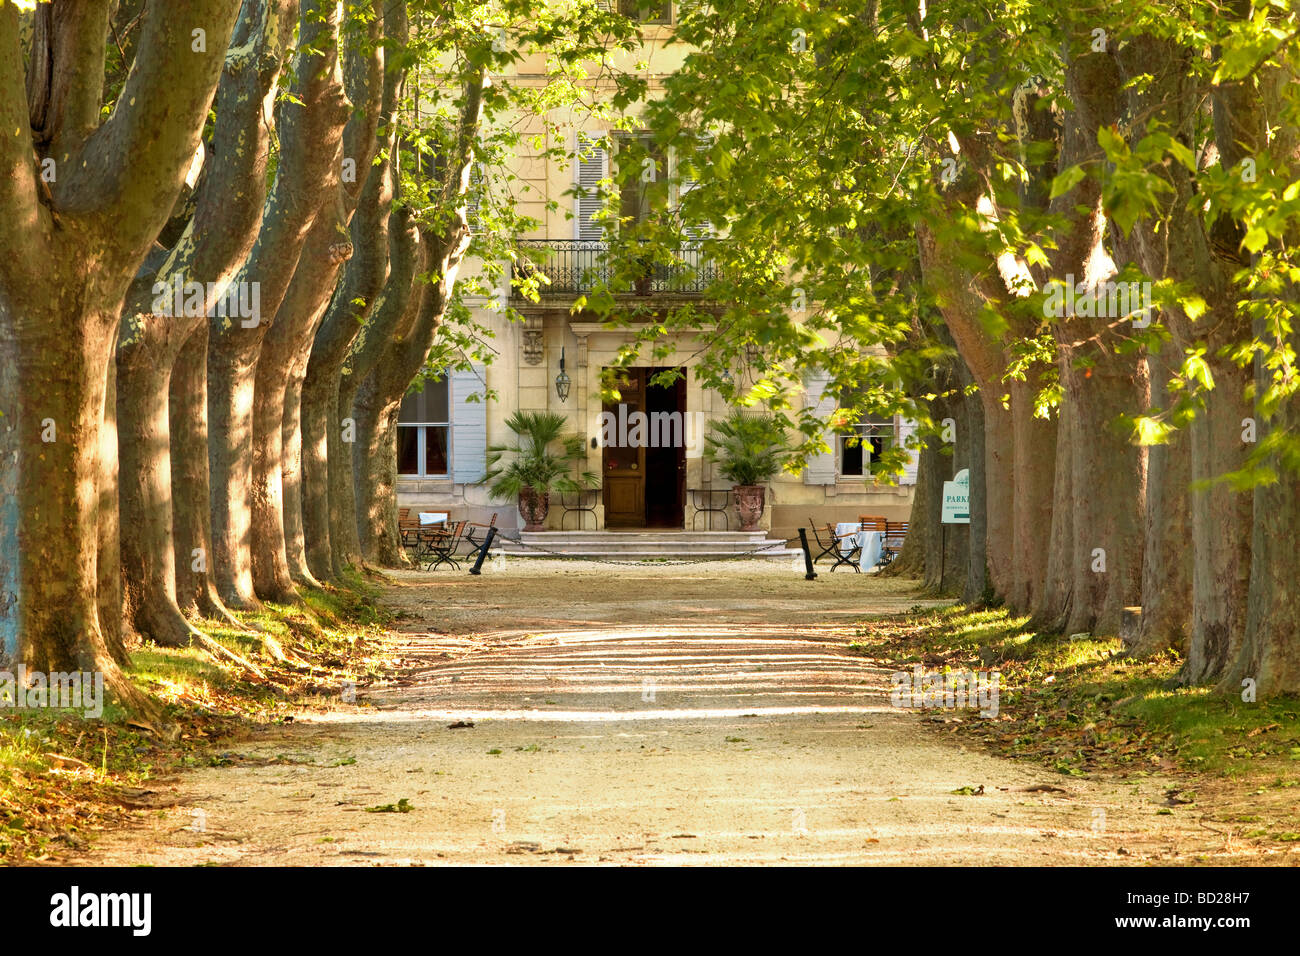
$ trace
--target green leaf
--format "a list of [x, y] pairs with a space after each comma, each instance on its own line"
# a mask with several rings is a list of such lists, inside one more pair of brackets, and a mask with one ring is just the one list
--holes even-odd
[[1075, 165], [1066, 169], [1056, 176], [1052, 182], [1049, 199], [1054, 199], [1068, 192], [1086, 178], [1087, 174], [1082, 165]]
[[1256, 254], [1262, 250], [1267, 246], [1269, 239], [1267, 231], [1261, 226], [1256, 225], [1250, 228], [1242, 241], [1242, 246], [1250, 252]]

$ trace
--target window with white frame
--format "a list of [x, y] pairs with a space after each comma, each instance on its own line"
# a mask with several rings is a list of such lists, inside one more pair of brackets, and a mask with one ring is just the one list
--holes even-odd
[[668, 0], [619, 0], [618, 5], [619, 14], [646, 24], [672, 24], [672, 3]]
[[846, 478], [871, 478], [871, 463], [878, 462], [883, 454], [894, 446], [897, 439], [897, 432], [894, 417], [863, 421], [854, 426], [853, 432], [840, 435], [838, 453], [839, 475]]
[[451, 429], [449, 376], [438, 380], [426, 379], [421, 390], [409, 392], [402, 403], [399, 415], [397, 444], [398, 448], [398, 474], [405, 477], [441, 478], [450, 476], [450, 437]]

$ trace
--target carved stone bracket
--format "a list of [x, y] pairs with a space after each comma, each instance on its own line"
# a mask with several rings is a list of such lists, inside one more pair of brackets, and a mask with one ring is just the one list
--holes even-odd
[[576, 367], [581, 368], [586, 368], [588, 364], [588, 336], [584, 334], [579, 334], [576, 336], [577, 342]]
[[524, 360], [531, 365], [537, 365], [542, 362], [544, 353], [543, 334], [543, 319], [539, 316], [531, 316], [524, 319], [523, 340], [523, 350]]

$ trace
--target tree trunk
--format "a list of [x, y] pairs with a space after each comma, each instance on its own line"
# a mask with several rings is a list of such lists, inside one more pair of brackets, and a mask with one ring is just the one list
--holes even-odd
[[[971, 605], [988, 603], [992, 597], [988, 576], [987, 518], [988, 498], [986, 475], [985, 429], [982, 400], [978, 394], [964, 394], [962, 400], [965, 412], [965, 440], [967, 444], [966, 458], [970, 481], [969, 489], [970, 523], [968, 530], [968, 550], [965, 560], [967, 571], [962, 597], [963, 604]], [[960, 381], [964, 390], [973, 384], [973, 379], [964, 362], [958, 361]], [[959, 433], [958, 442], [963, 440]]]
[[291, 596], [293, 576], [289, 557], [287, 505], [282, 487], [286, 452], [283, 441], [290, 381], [294, 368], [309, 355], [313, 333], [329, 302], [328, 290], [337, 284], [339, 272], [352, 252], [342, 209], [322, 208], [306, 241], [293, 279], [274, 323], [264, 340], [258, 363], [254, 417], [253, 571], [256, 590], [268, 599], [284, 600]]
[[354, 254], [312, 342], [303, 388], [303, 514], [308, 566], [320, 579], [335, 578], [348, 566], [362, 562], [353, 495], [351, 455], [354, 424], [350, 422], [345, 436], [343, 419], [350, 418], [351, 396], [341, 402], [340, 393], [345, 362], [384, 285], [388, 274], [388, 223], [395, 192], [393, 162], [395, 157], [399, 92], [409, 64], [398, 54], [409, 41], [409, 24], [404, 2], [384, 6], [383, 26], [386, 50], [376, 150], [379, 162], [369, 168], [350, 228]]
[[[395, 511], [396, 464], [389, 475], [387, 438], [388, 422], [420, 367], [408, 368], [400, 344], [416, 323], [417, 314], [428, 294], [428, 288], [416, 277], [432, 268], [429, 244], [422, 244], [410, 210], [402, 206], [389, 218], [389, 275], [380, 304], [372, 313], [345, 371], [339, 389], [339, 408], [351, 410], [357, 440], [351, 451], [347, 490], [339, 490], [337, 500], [331, 485], [331, 507], [339, 506], [341, 521], [351, 508], [361, 559], [392, 567], [405, 566], [405, 555], [398, 541], [389, 540], [384, 519], [389, 497]], [[335, 469], [331, 467], [331, 483], [336, 479]]]
[[1096, 364], [1084, 371], [1073, 367], [1074, 350], [1063, 347], [1062, 374], [1077, 438], [1073, 443], [1071, 489], [1074, 551], [1071, 604], [1066, 633], [1118, 634], [1124, 608], [1140, 601], [1144, 534], [1145, 450], [1129, 442], [1116, 426], [1121, 415], [1146, 406], [1145, 374], [1134, 357], [1109, 357], [1093, 351]]
[[[1215, 382], [1181, 439], [1187, 446], [1190, 479], [1194, 486], [1242, 467], [1249, 449], [1241, 440], [1242, 420], [1252, 414], [1246, 391], [1250, 376], [1222, 353], [1224, 349], [1252, 337], [1249, 322], [1241, 317], [1237, 303], [1248, 294], [1236, 284], [1235, 274], [1247, 264], [1237, 250], [1245, 230], [1226, 214], [1207, 224], [1197, 203], [1198, 189], [1191, 172], [1175, 162], [1157, 169], [1170, 186], [1150, 220], [1140, 220], [1134, 231], [1135, 257], [1149, 276], [1172, 278], [1199, 292], [1209, 309], [1195, 322], [1175, 307], [1164, 312], [1178, 352], [1202, 348]], [[1188, 491], [1192, 599], [1190, 628], [1181, 680], [1198, 683], [1220, 677], [1239, 654], [1246, 625], [1252, 545], [1243, 530], [1252, 524], [1252, 498], [1221, 484]], [[1194, 141], [1203, 119], [1203, 92], [1186, 66], [1199, 54], [1172, 41], [1145, 35], [1120, 48], [1115, 57], [1130, 79], [1146, 78], [1128, 90], [1130, 114], [1158, 124], [1185, 143]], [[1257, 82], [1217, 85], [1211, 97], [1214, 137], [1220, 167], [1231, 170], [1246, 156], [1256, 156], [1270, 140], [1268, 116], [1277, 114], [1264, 106], [1269, 70]], [[1224, 16], [1242, 16], [1239, 7], [1224, 9]], [[1131, 135], [1144, 135], [1141, 125]]]
[[1031, 614], [1030, 627], [1055, 634], [1063, 631], [1070, 617], [1073, 597], [1075, 550], [1074, 533], [1073, 470], [1073, 448], [1081, 439], [1077, 431], [1072, 406], [1067, 402], [1062, 402], [1057, 409], [1057, 440], [1054, 461], [1053, 509], [1043, 586]]
[[[204, 23], [210, 50], [195, 51], [188, 31], [177, 30], [160, 4], [146, 7], [138, 34], [137, 53], [114, 112], [101, 122], [107, 4], [67, 5], [50, 18], [49, 47], [66, 68], [36, 79], [32, 103], [25, 102], [17, 12], [10, 3], [0, 7], [0, 125], [8, 132], [0, 140], [0, 248], [0, 352], [17, 356], [18, 427], [4, 436], [15, 444], [0, 450], [17, 468], [18, 602], [2, 612], [16, 617], [20, 660], [34, 671], [102, 670], [107, 683], [127, 707], [145, 707], [145, 698], [126, 680], [108, 648], [99, 622], [98, 571], [101, 445], [108, 377], [123, 301], [131, 281], [168, 218], [195, 155], [239, 6], [236, 0], [194, 0], [186, 9], [194, 22]], [[46, 149], [57, 154], [58, 179], [42, 188], [38, 168]], [[19, 242], [10, 233], [16, 223], [23, 233]]]
[[968, 576], [969, 538], [967, 525], [942, 525], [942, 485], [966, 464], [957, 455], [958, 448], [964, 451], [967, 434], [965, 402], [959, 393], [954, 400], [955, 375], [948, 369], [936, 373], [936, 381], [926, 383], [936, 395], [930, 400], [929, 415], [942, 431], [945, 420], [952, 419], [955, 433], [953, 443], [944, 441], [942, 435], [927, 437], [920, 451], [908, 531], [902, 552], [881, 573], [921, 578], [924, 590], [938, 594], [958, 593], [964, 588]]
[[345, 159], [362, 172], [361, 182], [336, 176], [321, 194], [323, 198], [276, 320], [263, 344], [257, 372], [258, 409], [255, 416], [253, 562], [255, 584], [260, 593], [292, 587], [292, 583], [318, 584], [307, 562], [303, 532], [301, 484], [302, 466], [301, 402], [303, 381], [314, 337], [338, 284], [340, 272], [354, 250], [348, 227], [375, 155], [384, 94], [385, 47], [383, 41], [387, 20], [405, 24], [405, 12], [381, 0], [373, 0], [366, 38], [351, 34], [343, 54], [345, 91], [354, 109], [342, 132], [334, 168], [341, 169]]
[[[1148, 468], [1145, 535], [1140, 626], [1130, 653], [1138, 657], [1154, 655], [1172, 647], [1182, 652], [1186, 647], [1193, 603], [1192, 572], [1192, 550], [1187, 544], [1192, 538], [1189, 502], [1191, 479], [1191, 452], [1187, 435], [1176, 432], [1167, 443], [1151, 446], [1148, 450]], [[1168, 378], [1176, 371], [1177, 351], [1169, 344], [1157, 353], [1149, 355], [1148, 362], [1151, 372], [1151, 406], [1155, 409], [1168, 409], [1169, 397]]]
[[[338, 54], [340, 6], [319, 0], [302, 0], [294, 99], [280, 104], [280, 162], [258, 236], [248, 260], [235, 279], [240, 290], [256, 291], [261, 314], [241, 319], [213, 318], [210, 327], [208, 373], [214, 562], [219, 592], [228, 605], [255, 608], [254, 543], [262, 593], [272, 600], [291, 600], [295, 595], [284, 547], [282, 518], [270, 516], [280, 508], [279, 476], [283, 389], [274, 389], [265, 415], [256, 402], [256, 380], [260, 353], [271, 325], [277, 319], [320, 205], [321, 190], [330, 195], [340, 184], [339, 148], [350, 108], [343, 90]], [[256, 433], [264, 440], [255, 443], [255, 417], [261, 424]]]
[[100, 436], [100, 466], [98, 550], [98, 590], [99, 620], [107, 649], [116, 662], [124, 667], [130, 664], [125, 642], [122, 563], [120, 553], [120, 524], [117, 444], [118, 440], [116, 412], [117, 372], [116, 364], [112, 359], [107, 366], [104, 418]]
[[371, 375], [363, 384], [353, 406], [356, 419], [358, 440], [354, 457], [357, 473], [355, 477], [360, 505], [359, 533], [363, 555], [368, 563], [394, 568], [407, 567], [409, 563], [394, 522], [385, 520], [389, 513], [395, 516], [397, 507], [396, 488], [397, 477], [396, 442], [400, 402], [385, 401], [378, 393], [377, 376]]
[[[364, 534], [374, 557], [396, 565], [404, 562], [397, 525], [396, 492], [396, 428], [400, 404], [410, 384], [427, 363], [471, 239], [463, 197], [469, 182], [475, 141], [481, 124], [486, 77], [481, 66], [466, 89], [455, 147], [444, 158], [439, 194], [449, 199], [441, 230], [420, 229], [420, 249], [411, 253], [413, 217], [405, 209], [392, 226], [391, 274], [385, 306], [375, 312], [363, 342], [356, 350], [339, 396], [357, 411], [359, 435], [364, 421], [366, 440], [376, 455], [373, 464], [358, 457], [353, 477], [362, 505], [360, 534]], [[429, 282], [408, 274], [418, 259], [421, 276], [432, 276]], [[407, 290], [406, 304], [399, 302], [400, 291]], [[357, 450], [365, 456], [366, 444]]]
[[995, 593], [1005, 601], [1014, 591], [1014, 506], [1016, 491], [1014, 484], [1014, 433], [1011, 413], [1003, 408], [999, 396], [981, 386], [979, 394], [984, 425], [984, 463], [986, 495], [985, 522], [989, 581]]
[[301, 415], [303, 384], [306, 373], [307, 356], [303, 355], [295, 362], [286, 388], [285, 411], [282, 423], [282, 476], [286, 555], [290, 574], [294, 582], [300, 586], [320, 587], [321, 583], [311, 571], [307, 557], [304, 531], [302, 485], [303, 475], [303, 452]]
[[184, 345], [173, 366], [168, 395], [172, 481], [173, 545], [178, 607], [188, 616], [199, 615], [231, 626], [243, 627], [221, 600], [212, 572], [212, 555], [207, 407], [207, 352], [208, 328], [201, 323]]
[[[1256, 486], [1253, 493], [1249, 587], [1244, 637], [1239, 653], [1217, 689], [1233, 695], [1243, 693], [1244, 682], [1253, 681], [1257, 699], [1300, 693], [1300, 636], [1296, 633], [1300, 615], [1300, 548], [1300, 478], [1297, 474], [1294, 447], [1283, 444], [1283, 458], [1272, 456], [1259, 464], [1275, 468], [1278, 480]], [[1256, 412], [1258, 442], [1266, 442], [1270, 434], [1280, 432], [1293, 440], [1300, 428], [1300, 403], [1293, 395], [1283, 401], [1270, 420]], [[1256, 353], [1254, 377], [1257, 396], [1275, 386], [1275, 370], [1267, 368], [1265, 355]], [[1300, 350], [1300, 333], [1291, 331], [1278, 345]], [[1256, 327], [1257, 336], [1264, 337], [1262, 328]]]
[[4, 352], [17, 355], [18, 428], [5, 436], [17, 441], [0, 453], [17, 464], [19, 599], [16, 616], [20, 638], [19, 660], [30, 670], [42, 672], [103, 671], [107, 685], [131, 706], [143, 706], [143, 699], [122, 674], [99, 623], [98, 558], [100, 542], [101, 430], [104, 420], [107, 379], [117, 313], [114, 307], [78, 319], [78, 335], [66, 335], [67, 316], [77, 316], [84, 282], [73, 281], [62, 292], [51, 283], [38, 287], [42, 303], [24, 303], [22, 332]]
[[[130, 530], [121, 539], [122, 566], [130, 571], [123, 575], [127, 613], [136, 632], [164, 646], [186, 646], [193, 640], [195, 630], [182, 613], [177, 600], [171, 483], [169, 408], [170, 364], [155, 362], [156, 356], [149, 351], [119, 358], [118, 416], [119, 420], [120, 499], [123, 522]], [[146, 359], [141, 365], [132, 360], [132, 356]]]
[[1012, 587], [1007, 596], [1008, 605], [1019, 614], [1030, 614], [1044, 586], [1044, 577], [1049, 562], [1054, 490], [1055, 452], [1057, 441], [1057, 424], [1055, 420], [1037, 417], [1034, 412], [1037, 393], [1043, 385], [1036, 374], [1023, 381], [1013, 381], [1010, 385], [1014, 467], [1013, 525], [1014, 529]]

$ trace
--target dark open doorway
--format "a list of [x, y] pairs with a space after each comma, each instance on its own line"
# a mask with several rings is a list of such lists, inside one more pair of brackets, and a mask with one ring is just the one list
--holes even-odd
[[604, 411], [603, 490], [606, 528], [682, 528], [684, 524], [686, 429], [686, 383], [684, 375], [666, 387], [650, 382], [653, 377], [667, 368], [635, 368], [624, 370], [619, 386], [620, 400], [604, 404]]

